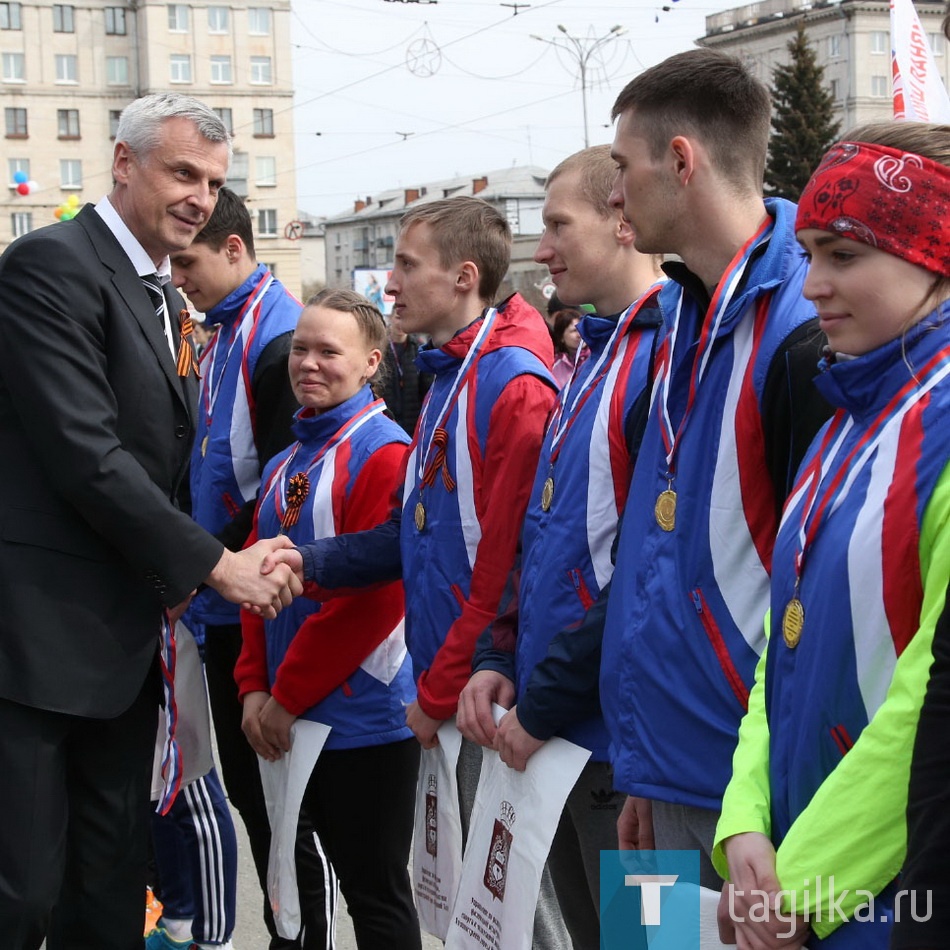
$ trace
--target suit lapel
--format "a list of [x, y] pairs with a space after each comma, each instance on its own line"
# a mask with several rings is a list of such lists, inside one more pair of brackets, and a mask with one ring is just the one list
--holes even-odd
[[[173, 391], [186, 407], [190, 418], [194, 419], [195, 406], [188, 389], [182, 386], [175, 362], [170, 351], [168, 341], [158, 322], [148, 293], [128, 257], [115, 237], [91, 205], [87, 205], [75, 219], [86, 230], [103, 265], [112, 272], [112, 283], [128, 307], [131, 316], [138, 324], [169, 382]], [[173, 289], [171, 294], [165, 297], [175, 334], [177, 331], [178, 309], [172, 311], [168, 296], [173, 296], [181, 304], [181, 297]]]

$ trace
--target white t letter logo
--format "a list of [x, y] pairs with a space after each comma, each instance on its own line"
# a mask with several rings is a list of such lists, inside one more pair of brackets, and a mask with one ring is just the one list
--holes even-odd
[[679, 875], [662, 875], [640, 874], [638, 875], [625, 875], [625, 886], [639, 886], [641, 890], [641, 924], [658, 926], [661, 922], [661, 913], [660, 900], [662, 887], [671, 886], [678, 880]]

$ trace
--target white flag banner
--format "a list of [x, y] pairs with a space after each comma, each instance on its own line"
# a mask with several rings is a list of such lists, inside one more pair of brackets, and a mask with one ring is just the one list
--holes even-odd
[[890, 0], [893, 100], [893, 113], [896, 120], [942, 123], [950, 123], [950, 98], [942, 81], [927, 35], [924, 31], [912, 0]]
[[438, 731], [438, 746], [422, 750], [417, 791], [413, 851], [413, 885], [420, 924], [423, 930], [445, 940], [462, 868], [462, 834], [456, 770], [462, 739], [454, 718], [442, 724]]
[[276, 929], [281, 937], [294, 940], [300, 932], [302, 924], [296, 873], [295, 856], [298, 820], [304, 793], [315, 765], [330, 732], [330, 726], [298, 718], [291, 726], [291, 749], [273, 763], [258, 756], [266, 809], [272, 833], [267, 875], [268, 895], [274, 915]]
[[[542, 872], [565, 802], [590, 756], [590, 751], [558, 737], [548, 740], [528, 761], [525, 772], [519, 772], [505, 765], [496, 751], [485, 749], [459, 885], [444, 950], [530, 950]], [[495, 705], [493, 711], [496, 723], [506, 711]]]

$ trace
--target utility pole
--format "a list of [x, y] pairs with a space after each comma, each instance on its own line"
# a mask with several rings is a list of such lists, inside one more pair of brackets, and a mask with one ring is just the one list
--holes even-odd
[[570, 34], [564, 25], [558, 23], [557, 28], [564, 36], [563, 40], [559, 37], [550, 40], [532, 33], [531, 38], [552, 46], [569, 54], [576, 61], [581, 83], [585, 149], [589, 145], [588, 110], [587, 101], [587, 84], [588, 66], [593, 56], [604, 47], [626, 31], [621, 25], [615, 25], [604, 35], [597, 37], [590, 34], [586, 37], [576, 37]]

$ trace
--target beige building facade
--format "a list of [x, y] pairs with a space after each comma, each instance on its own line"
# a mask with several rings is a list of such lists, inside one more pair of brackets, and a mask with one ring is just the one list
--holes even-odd
[[[771, 86], [774, 66], [789, 63], [788, 43], [802, 22], [819, 64], [824, 67], [825, 81], [832, 95], [842, 132], [858, 124], [892, 118], [891, 55], [889, 6], [886, 0], [841, 0], [837, 2], [810, 2], [806, 0], [763, 0], [706, 17], [706, 35], [697, 42], [701, 45], [718, 49], [741, 58], [760, 80]], [[950, 81], [950, 57], [941, 27], [946, 8], [942, 1], [916, 0], [915, 5], [945, 85]]]
[[[2, 168], [8, 183], [0, 198], [0, 250], [19, 235], [55, 221], [55, 211], [69, 202], [95, 202], [111, 189], [110, 167], [118, 116], [125, 105], [143, 94], [171, 91], [193, 95], [214, 109], [233, 133], [234, 154], [227, 184], [246, 198], [253, 219], [258, 260], [272, 265], [283, 283], [299, 294], [301, 280], [299, 244], [285, 235], [295, 233], [296, 201], [290, 36], [290, 0], [229, 0], [225, 3], [160, 3], [147, 0], [85, 0], [79, 5], [30, 0], [26, 2], [0, 2], [0, 94], [4, 116]], [[15, 179], [25, 177], [32, 186], [28, 195], [18, 194]]]

